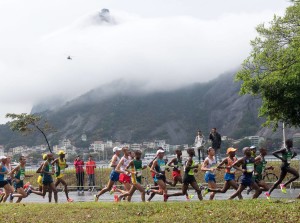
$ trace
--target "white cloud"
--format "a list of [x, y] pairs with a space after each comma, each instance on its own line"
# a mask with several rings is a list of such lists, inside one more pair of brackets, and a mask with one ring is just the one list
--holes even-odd
[[[119, 11], [111, 10], [115, 25], [110, 25], [99, 22], [97, 11], [82, 17], [69, 26], [40, 38], [32, 39], [28, 37], [28, 44], [15, 42], [17, 47], [0, 52], [0, 71], [5, 84], [0, 88], [0, 122], [3, 122], [3, 117], [6, 112], [29, 112], [31, 104], [54, 95], [60, 95], [60, 97], [73, 98], [91, 89], [118, 79], [124, 79], [129, 82], [141, 82], [146, 90], [173, 89], [190, 83], [207, 81], [226, 71], [236, 68], [248, 54], [250, 49], [249, 43], [255, 36], [255, 26], [260, 23], [271, 19], [275, 11], [265, 11], [246, 13], [229, 13], [218, 16], [214, 19], [203, 19], [193, 16], [149, 16], [145, 17]], [[73, 60], [66, 60], [68, 54], [72, 56]]]

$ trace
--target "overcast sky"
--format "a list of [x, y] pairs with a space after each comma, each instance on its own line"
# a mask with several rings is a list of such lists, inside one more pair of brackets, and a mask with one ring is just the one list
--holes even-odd
[[[53, 0], [49, 1], [33, 0], [0, 0], [0, 73], [1, 77], [0, 100], [0, 124], [5, 122], [4, 115], [9, 112], [30, 112], [32, 105], [51, 97], [59, 97], [69, 99], [76, 97], [91, 89], [111, 82], [117, 79], [123, 79], [129, 82], [138, 81], [144, 89], [149, 90], [174, 89], [190, 83], [208, 81], [227, 71], [237, 68], [249, 53], [250, 49], [249, 41], [256, 36], [255, 27], [260, 23], [270, 21], [274, 14], [283, 15], [285, 9], [289, 4], [287, 0], [217, 0], [213, 1], [203, 0], [68, 0]], [[113, 24], [107, 24], [100, 21], [98, 14], [102, 8], [109, 8]], [[66, 60], [68, 54], [72, 56], [73, 60]]]

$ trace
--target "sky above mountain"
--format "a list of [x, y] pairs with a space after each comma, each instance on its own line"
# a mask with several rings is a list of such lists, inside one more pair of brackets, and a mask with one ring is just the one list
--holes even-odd
[[[4, 115], [9, 112], [30, 112], [32, 105], [52, 97], [68, 100], [80, 95], [93, 88], [121, 79], [130, 83], [135, 82], [139, 88], [148, 91], [174, 89], [195, 82], [204, 82], [215, 78], [220, 74], [238, 68], [241, 63], [247, 56], [250, 50], [250, 40], [256, 37], [255, 27], [259, 24], [270, 21], [274, 14], [283, 15], [285, 8], [290, 4], [285, 0], [250, 0], [246, 1], [236, 0], [221, 1], [191, 0], [187, 1], [179, 0], [127, 0], [108, 0], [104, 1], [96, 0], [54, 0], [50, 1], [30, 0], [16, 0], [8, 1], [0, 0], [0, 24], [1, 30], [0, 49], [0, 73], [1, 77], [0, 100], [0, 123], [6, 122]], [[103, 7], [110, 9], [110, 14], [100, 17], [99, 13]], [[72, 56], [72, 60], [67, 60], [68, 56]]]

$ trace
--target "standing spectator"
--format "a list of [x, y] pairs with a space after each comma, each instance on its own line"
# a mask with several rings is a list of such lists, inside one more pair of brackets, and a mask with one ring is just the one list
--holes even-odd
[[203, 135], [201, 131], [199, 130], [198, 130], [195, 140], [194, 146], [197, 148], [198, 152], [198, 159], [200, 164], [200, 160], [201, 158], [199, 157], [203, 157], [202, 158], [203, 163], [205, 159], [205, 155], [204, 148], [205, 140]]
[[89, 191], [93, 191], [94, 190], [95, 182], [95, 177], [94, 177], [96, 165], [95, 161], [92, 160], [92, 156], [89, 156], [88, 162], [86, 164], [86, 172], [88, 176], [88, 181]]
[[84, 161], [80, 159], [80, 156], [79, 156], [74, 160], [74, 164], [76, 171], [77, 187], [77, 192], [83, 194], [84, 192], [84, 167], [83, 169], [84, 165]]
[[212, 143], [212, 147], [215, 151], [216, 156], [217, 160], [219, 160], [220, 163], [222, 161], [221, 156], [220, 150], [221, 146], [221, 135], [218, 133], [216, 128], [212, 128], [212, 129], [209, 136], [209, 141], [210, 139]]

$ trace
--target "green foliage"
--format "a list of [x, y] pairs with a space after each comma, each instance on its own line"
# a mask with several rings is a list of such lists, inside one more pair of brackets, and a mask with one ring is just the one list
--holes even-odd
[[269, 126], [273, 126], [275, 130], [280, 122], [284, 122], [290, 126], [300, 126], [300, 24], [300, 6], [299, 2], [295, 2], [292, 6], [287, 8], [285, 16], [283, 17], [274, 16], [273, 20], [268, 25], [262, 24], [257, 27], [258, 37], [251, 42], [252, 47], [252, 51], [249, 57], [244, 61], [242, 69], [236, 74], [236, 81], [242, 81], [240, 92], [242, 94], [250, 94], [254, 96], [258, 96], [262, 98], [262, 105], [259, 114], [267, 119], [264, 125]]
[[28, 114], [24, 113], [20, 114], [8, 113], [7, 115], [6, 113], [6, 118], [9, 118], [13, 121], [8, 122], [9, 125], [12, 131], [19, 132], [24, 135], [27, 135], [34, 132], [38, 131], [42, 133], [45, 139], [48, 146], [49, 151], [52, 152], [47, 137], [45, 133], [46, 131], [50, 131], [52, 129], [48, 123], [46, 122], [48, 121], [43, 121], [41, 117], [33, 114]]

